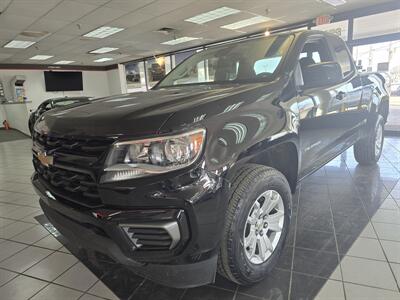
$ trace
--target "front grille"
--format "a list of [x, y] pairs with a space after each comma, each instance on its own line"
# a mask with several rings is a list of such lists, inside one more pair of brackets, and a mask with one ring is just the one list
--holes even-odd
[[35, 132], [33, 138], [36, 145], [40, 148], [46, 150], [50, 154], [55, 151], [63, 153], [68, 153], [76, 155], [101, 157], [100, 156], [107, 151], [111, 144], [115, 140], [109, 139], [94, 139], [96, 138], [86, 140], [82, 139], [75, 139], [61, 138], [44, 135]]
[[74, 203], [90, 207], [96, 207], [101, 205], [101, 200], [98, 192], [97, 185], [94, 179], [90, 174], [80, 173], [80, 172], [63, 169], [53, 166], [46, 167], [42, 165], [38, 159], [34, 157], [33, 161], [35, 169], [41, 180], [45, 182], [51, 192], [55, 195], [69, 201], [76, 202]]
[[[39, 177], [49, 190], [53, 194], [63, 199], [88, 207], [97, 207], [101, 205], [101, 201], [95, 176], [96, 170], [102, 167], [102, 163], [113, 140], [109, 139], [83, 139], [61, 138], [46, 135], [42, 135], [35, 132], [33, 137], [34, 145], [33, 151], [34, 155], [33, 163], [36, 171], [39, 175]], [[43, 152], [54, 157], [54, 164], [47, 167], [42, 164], [36, 156], [39, 152]]]
[[137, 251], [165, 251], [173, 249], [176, 246], [180, 239], [179, 225], [175, 222], [171, 222], [164, 225], [148, 225], [150, 226], [136, 224], [138, 225], [121, 225], [121, 226], [125, 233], [135, 246]]

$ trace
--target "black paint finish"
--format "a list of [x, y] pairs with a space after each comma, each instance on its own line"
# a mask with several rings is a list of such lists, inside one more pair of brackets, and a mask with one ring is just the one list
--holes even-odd
[[[59, 230], [78, 245], [89, 248], [95, 245], [98, 250], [108, 253], [116, 260], [163, 284], [178, 287], [194, 286], [212, 282], [214, 278], [220, 238], [229, 194], [230, 180], [240, 166], [249, 162], [272, 166], [286, 175], [294, 193], [298, 181], [315, 171], [351, 146], [367, 133], [370, 122], [387, 99], [387, 94], [380, 77], [374, 74], [358, 74], [353, 64], [349, 74], [338, 84], [305, 90], [300, 89], [296, 75], [300, 53], [306, 43], [318, 39], [337, 39], [328, 33], [308, 31], [294, 34], [294, 42], [283, 58], [280, 74], [271, 82], [192, 85], [158, 89], [145, 93], [130, 94], [99, 99], [85, 105], [47, 112], [36, 124], [35, 129], [39, 134], [51, 138], [85, 142], [98, 139], [125, 140], [177, 133], [193, 128], [201, 127], [207, 129], [205, 149], [200, 159], [188, 168], [166, 174], [112, 183], [100, 183], [106, 152], [94, 162], [81, 155], [65, 155], [54, 150], [55, 167], [66, 168], [90, 175], [97, 185], [100, 196], [100, 208], [117, 212], [130, 210], [138, 212], [162, 209], [183, 209], [188, 220], [189, 240], [176, 249], [165, 253], [153, 253], [141, 254], [130, 249], [130, 245], [122, 236], [117, 222], [112, 218], [101, 220], [95, 218], [92, 213], [99, 210], [83, 207], [57, 196], [57, 201], [46, 196], [46, 190], [52, 188], [37, 173], [32, 177], [34, 186], [42, 199], [42, 206], [53, 222], [58, 224]], [[330, 212], [321, 202], [321, 207], [300, 220], [308, 230], [315, 230], [314, 225], [319, 221], [323, 231], [332, 232], [332, 226], [338, 226], [339, 230], [359, 230], [348, 216], [339, 214], [332, 219], [328, 217]], [[227, 125], [239, 126], [243, 129], [241, 136]], [[147, 221], [158, 222], [157, 213]], [[314, 248], [321, 251], [321, 245], [315, 244]], [[327, 253], [334, 248], [328, 244]], [[328, 235], [320, 238], [330, 241]], [[320, 187], [323, 182], [316, 182]]]

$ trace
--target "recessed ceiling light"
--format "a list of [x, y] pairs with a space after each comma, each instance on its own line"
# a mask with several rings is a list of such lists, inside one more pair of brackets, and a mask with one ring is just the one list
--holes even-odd
[[226, 25], [220, 27], [226, 29], [234, 30], [249, 26], [261, 23], [267, 22], [271, 20], [272, 19], [267, 17], [261, 16], [257, 16], [250, 18], [246, 19], [233, 23]]
[[113, 58], [112, 58], [104, 57], [106, 58], [102, 58], [94, 60], [94, 62], [104, 62], [113, 60]]
[[194, 40], [200, 39], [196, 37], [182, 37], [180, 38], [176, 38], [178, 39], [170, 40], [162, 43], [160, 44], [169, 45], [174, 45], [187, 42]]
[[23, 49], [27, 48], [36, 43], [37, 42], [31, 41], [27, 41], [13, 40], [11, 41], [2, 47], [7, 48], [16, 48]]
[[85, 37], [98, 38], [105, 38], [112, 35], [124, 30], [124, 28], [113, 27], [103, 26], [104, 27], [100, 27], [84, 35]]
[[70, 64], [76, 61], [60, 60], [62, 61], [58, 61], [53, 64], [58, 65], [65, 65]]
[[119, 49], [120, 48], [107, 47], [103, 47], [98, 49], [88, 52], [94, 54], [102, 54], [114, 51]]
[[205, 13], [203, 13], [187, 19], [185, 19], [185, 21], [194, 23], [199, 24], [203, 24], [210, 21], [225, 17], [226, 16], [232, 15], [240, 12], [240, 10], [235, 9], [227, 7], [222, 7]]
[[271, 32], [267, 30], [264, 32], [264, 36], [268, 37], [269, 36], [271, 35]]
[[46, 55], [37, 55], [32, 57], [31, 56], [30, 60], [46, 60], [51, 58], [54, 56]]
[[346, 0], [321, 0], [324, 2], [329, 4], [333, 6], [338, 6], [346, 4]]

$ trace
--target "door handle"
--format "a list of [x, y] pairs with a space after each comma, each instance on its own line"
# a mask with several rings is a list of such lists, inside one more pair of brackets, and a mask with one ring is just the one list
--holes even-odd
[[342, 91], [341, 91], [337, 93], [336, 98], [338, 100], [342, 100], [346, 97], [346, 93]]

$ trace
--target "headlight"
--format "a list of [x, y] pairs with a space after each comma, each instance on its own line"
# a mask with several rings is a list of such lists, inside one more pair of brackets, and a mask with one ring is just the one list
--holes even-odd
[[106, 160], [106, 164], [105, 173], [102, 178], [102, 182], [118, 181], [147, 176], [155, 174], [161, 174], [186, 167], [195, 162], [201, 153], [205, 139], [205, 129], [198, 129], [178, 135], [154, 138], [132, 141], [119, 142], [115, 143]]

